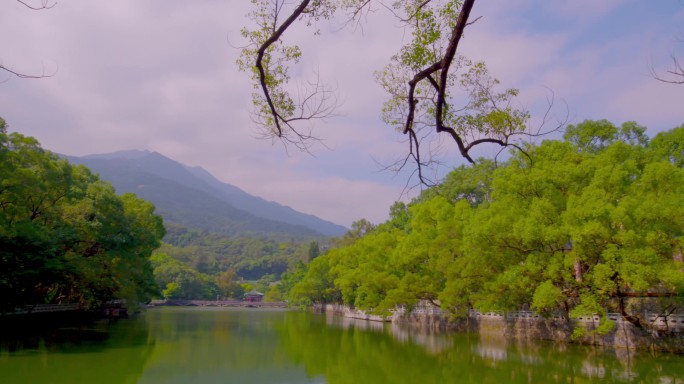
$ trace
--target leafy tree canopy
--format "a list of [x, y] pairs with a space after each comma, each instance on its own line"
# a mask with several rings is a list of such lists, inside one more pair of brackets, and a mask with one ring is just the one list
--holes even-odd
[[[680, 305], [684, 296], [684, 265], [681, 258], [684, 232], [684, 169], [681, 164], [684, 126], [658, 134], [650, 143], [644, 134], [645, 128], [630, 122], [618, 127], [607, 121], [586, 121], [570, 127], [563, 141], [551, 140], [527, 148], [527, 154], [515, 153], [507, 162], [496, 167], [487, 161], [454, 169], [440, 185], [426, 191], [409, 205], [394, 204], [390, 220], [317, 258], [309, 264], [306, 273], [297, 272], [301, 279], [290, 291], [291, 296], [301, 302], [337, 302], [384, 314], [399, 305], [411, 307], [421, 300], [427, 300], [456, 316], [464, 315], [468, 309], [508, 311], [528, 307], [543, 315], [560, 314], [566, 317], [617, 312], [636, 325], [643, 325], [643, 309], [660, 310]], [[607, 322], [600, 332], [609, 330], [611, 322]]]
[[148, 300], [157, 291], [148, 258], [158, 246], [165, 232], [161, 218], [155, 214], [153, 206], [131, 194], [118, 196], [110, 185], [100, 180], [85, 167], [75, 167], [57, 156], [42, 149], [35, 139], [7, 131], [7, 124], [0, 118], [0, 311], [12, 311], [16, 306], [46, 303], [80, 303], [94, 307], [113, 299], [127, 299], [132, 303]]

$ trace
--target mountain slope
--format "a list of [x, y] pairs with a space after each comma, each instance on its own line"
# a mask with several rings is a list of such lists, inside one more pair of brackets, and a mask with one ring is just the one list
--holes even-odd
[[253, 196], [232, 185], [220, 182], [205, 170], [199, 167], [188, 167], [155, 152], [143, 151], [122, 151], [109, 154], [93, 155], [81, 157], [66, 157], [73, 163], [82, 164], [99, 174], [101, 178], [112, 183], [119, 193], [132, 192], [154, 203], [161, 215], [168, 221], [188, 227], [205, 229], [210, 232], [236, 236], [262, 236], [282, 238], [307, 238], [325, 236], [339, 236], [347, 230], [343, 227], [323, 220], [314, 216], [301, 213], [288, 207]]
[[208, 185], [221, 192], [223, 198], [233, 206], [240, 207], [256, 216], [277, 221], [298, 225], [313, 229], [329, 236], [341, 236], [348, 230], [344, 227], [321, 219], [313, 215], [301, 213], [289, 207], [251, 195], [236, 187], [230, 184], [222, 183], [207, 171], [200, 167], [188, 167], [187, 169], [198, 178], [204, 180]]

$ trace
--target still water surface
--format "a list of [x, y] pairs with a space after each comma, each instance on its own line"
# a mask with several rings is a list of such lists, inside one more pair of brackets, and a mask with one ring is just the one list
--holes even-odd
[[684, 383], [684, 356], [669, 355], [633, 354], [576, 346], [559, 346], [548, 343], [512, 345], [497, 339], [481, 338], [475, 335], [422, 333], [398, 328], [389, 324], [371, 323], [308, 313], [283, 310], [161, 307], [149, 310], [142, 316], [113, 322], [99, 322], [86, 327], [60, 328], [37, 335], [19, 335], [0, 341], [0, 384], [23, 383], [202, 383], [308, 383], [393, 384], [412, 383], [582, 383], [589, 382]]

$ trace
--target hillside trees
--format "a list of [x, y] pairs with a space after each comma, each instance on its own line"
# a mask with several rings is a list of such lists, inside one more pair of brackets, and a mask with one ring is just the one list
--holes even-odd
[[168, 300], [177, 299], [201, 299], [210, 300], [215, 299], [220, 292], [215, 280], [206, 275], [191, 268], [186, 264], [174, 259], [163, 252], [156, 252], [151, 258], [154, 276], [157, 285], [160, 287], [163, 298]]
[[684, 231], [684, 170], [680, 165], [683, 126], [660, 134], [649, 143], [643, 127], [631, 122], [618, 127], [607, 121], [587, 121], [568, 128], [564, 141], [548, 141], [526, 147], [526, 155], [515, 151], [508, 162], [495, 169], [484, 161], [473, 166], [456, 168], [442, 184], [426, 192], [404, 209], [392, 208], [397, 215], [350, 244], [314, 259], [302, 280], [291, 289], [297, 295], [321, 302], [335, 301], [384, 314], [398, 305], [413, 306], [420, 300], [428, 300], [456, 316], [464, 315], [468, 309], [509, 311], [528, 306], [542, 314], [560, 313], [567, 317], [616, 311], [638, 326], [643, 324], [639, 307], [646, 300], [660, 307], [681, 302], [684, 295], [684, 266], [681, 259], [682, 236]]
[[[267, 297], [276, 301], [285, 299], [284, 286], [292, 286], [296, 267], [318, 257], [321, 251], [320, 241], [300, 242], [293, 241], [281, 242], [266, 238], [248, 238], [244, 237], [232, 238], [203, 231], [189, 231], [180, 236], [174, 236], [165, 239], [171, 243], [163, 243], [151, 258], [154, 277], [162, 292], [163, 297], [171, 299], [193, 299], [214, 300], [218, 297], [238, 299], [242, 298], [244, 291], [244, 280], [256, 281], [256, 289], [266, 293], [270, 290], [270, 283], [278, 279], [282, 279], [281, 285]], [[178, 226], [173, 231], [180, 233]], [[290, 273], [283, 273], [290, 268]]]
[[256, 280], [265, 275], [273, 275], [278, 278], [287, 268], [298, 260], [305, 261], [320, 252], [320, 248], [316, 252], [317, 241], [311, 242], [298, 242], [294, 241], [282, 242], [266, 238], [230, 237], [201, 231], [186, 239], [170, 238], [164, 238], [168, 242], [161, 246], [159, 251], [203, 274], [214, 276], [229, 269], [233, 269], [239, 277], [250, 280]]
[[148, 260], [152, 250], [159, 246], [164, 230], [161, 218], [154, 213], [154, 207], [132, 195], [117, 196], [110, 185], [101, 181], [86, 168], [73, 166], [49, 152], [43, 150], [35, 139], [15, 133], [8, 133], [5, 121], [0, 119], [0, 293], [2, 310], [12, 310], [16, 305], [69, 302], [95, 306], [116, 298], [126, 298], [133, 302], [148, 300], [156, 290]]

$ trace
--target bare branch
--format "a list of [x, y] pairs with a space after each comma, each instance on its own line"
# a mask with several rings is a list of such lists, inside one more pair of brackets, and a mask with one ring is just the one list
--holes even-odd
[[15, 0], [18, 2], [28, 8], [34, 10], [39, 10], [50, 9], [54, 7], [57, 3], [55, 2], [51, 4], [49, 4], [49, 0], [41, 0], [41, 5], [39, 6], [33, 6], [29, 4], [23, 0]]
[[466, 23], [466, 26], [469, 26], [475, 23], [481, 19], [482, 19], [482, 16], [478, 16], [478, 17], [471, 21]]
[[[16, 71], [9, 68], [5, 66], [0, 64], [0, 71], [4, 71], [10, 74], [10, 78], [12, 75], [20, 78], [29, 79], [36, 79], [53, 76], [55, 74], [46, 74], [44, 68], [42, 74], [38, 75], [31, 75]], [[53, 8], [57, 3], [55, 2], [50, 5], [50, 0], [41, 0], [41, 6], [34, 6], [30, 4], [23, 0], [15, 0], [19, 3], [32, 10], [41, 10]], [[0, 82], [1, 83], [7, 81], [8, 79]]]
[[[362, 26], [361, 21], [364, 14], [364, 9], [368, 9], [366, 13], [370, 12], [370, 6], [371, 0], [362, 0], [362, 2], [355, 7], [353, 7], [346, 21], [343, 23], [342, 28], [354, 23], [354, 29]], [[379, 3], [384, 6], [382, 2]]]
[[[10, 78], [12, 75], [19, 78], [26, 79], [38, 79], [42, 78], [51, 77], [55, 75], [56, 71], [50, 74], [46, 73], [45, 68], [43, 68], [42, 74], [26, 74], [9, 68], [3, 65], [0, 65], [0, 71], [4, 71], [10, 74]], [[5, 80], [1, 82], [7, 81], [8, 79]]]
[[675, 55], [671, 55], [672, 62], [672, 69], [665, 72], [673, 76], [667, 77], [668, 78], [659, 75], [655, 70], [656, 69], [651, 68], [651, 72], [654, 78], [661, 82], [673, 84], [684, 84], [684, 68]]

